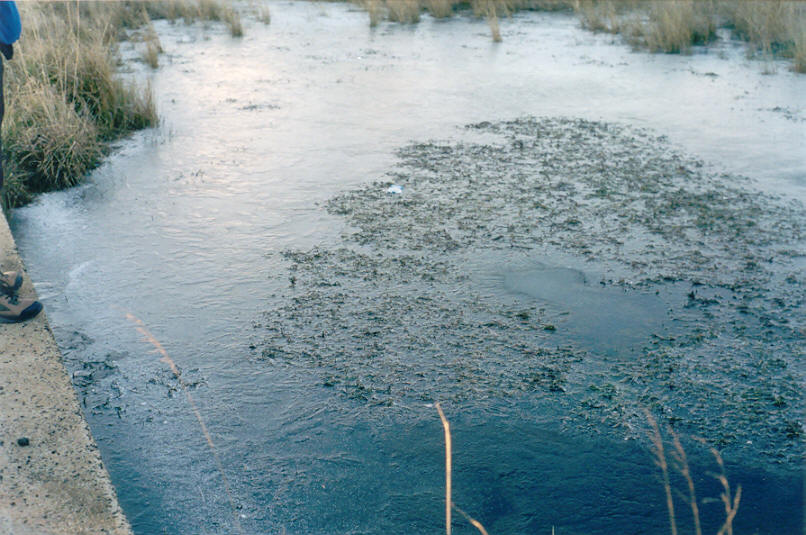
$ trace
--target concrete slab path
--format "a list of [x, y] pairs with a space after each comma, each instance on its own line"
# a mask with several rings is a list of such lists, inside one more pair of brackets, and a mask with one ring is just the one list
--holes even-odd
[[[0, 323], [0, 534], [7, 535], [131, 535], [131, 529], [120, 507], [112, 484], [79, 406], [76, 394], [64, 367], [44, 310], [37, 318], [21, 323]], [[0, 214], [0, 267], [3, 271], [24, 270], [5, 217]], [[27, 274], [20, 294], [24, 296], [36, 295]]]

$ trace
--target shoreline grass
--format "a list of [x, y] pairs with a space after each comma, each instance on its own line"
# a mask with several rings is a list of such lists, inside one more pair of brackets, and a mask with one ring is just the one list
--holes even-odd
[[0, 204], [4, 211], [30, 202], [35, 194], [73, 186], [101, 162], [109, 143], [134, 131], [156, 125], [158, 121], [156, 107], [150, 86], [122, 79], [117, 73], [119, 42], [130, 37], [131, 31], [144, 29], [142, 59], [153, 68], [157, 68], [162, 47], [151, 23], [155, 19], [183, 19], [187, 23], [203, 20], [221, 21], [227, 25], [233, 37], [244, 35], [240, 17], [230, 5], [214, 0], [168, 0], [144, 2], [130, 1], [74, 1], [19, 3], [24, 32], [15, 47], [15, 57], [4, 65], [6, 111], [2, 131], [5, 180], [0, 196]]
[[806, 74], [806, 3], [795, 0], [352, 0], [369, 12], [370, 26], [375, 26], [382, 20], [406, 23], [418, 22], [422, 13], [428, 13], [435, 18], [446, 18], [462, 11], [472, 11], [475, 17], [488, 19], [492, 41], [498, 42], [502, 40], [498, 20], [519, 11], [566, 11], [576, 13], [582, 27], [591, 31], [618, 34], [628, 43], [637, 49], [658, 53], [690, 53], [694, 46], [706, 45], [719, 40], [718, 29], [729, 30], [731, 37], [746, 43], [749, 56], [770, 59], [786, 58], [792, 60], [792, 71]]
[[117, 31], [106, 8], [68, 3], [20, 4], [21, 15], [25, 23], [22, 37], [15, 49], [15, 58], [5, 65], [6, 115], [3, 122], [3, 150], [7, 181], [3, 193], [3, 207], [17, 206], [26, 202], [36, 193], [72, 186], [79, 182], [86, 172], [99, 164], [106, 143], [133, 130], [156, 124], [157, 116], [150, 89], [124, 82], [115, 74]]

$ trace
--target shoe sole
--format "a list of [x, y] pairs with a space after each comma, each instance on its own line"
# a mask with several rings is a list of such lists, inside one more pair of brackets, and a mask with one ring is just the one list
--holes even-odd
[[25, 309], [17, 316], [13, 317], [8, 317], [0, 315], [0, 319], [8, 323], [15, 323], [24, 321], [32, 318], [36, 316], [40, 313], [43, 308], [41, 304], [37, 300]]

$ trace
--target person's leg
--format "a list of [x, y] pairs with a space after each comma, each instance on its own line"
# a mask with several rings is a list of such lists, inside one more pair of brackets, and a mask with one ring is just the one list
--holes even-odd
[[[4, 93], [3, 88], [4, 84], [3, 77], [3, 70], [4, 70], [2, 57], [0, 59], [0, 133], [2, 130], [2, 125], [4, 114]], [[2, 140], [2, 136], [0, 134], [0, 195], [2, 195], [2, 190], [4, 181], [3, 162]]]
[[[13, 322], [26, 320], [34, 317], [42, 310], [42, 306], [38, 301], [31, 299], [21, 299], [15, 294], [23, 283], [22, 275], [18, 272], [0, 273], [0, 319]], [[3, 75], [3, 61], [0, 57], [0, 130], [1, 132], [4, 112]], [[2, 142], [0, 137], [0, 195], [2, 194], [3, 178], [2, 151]]]

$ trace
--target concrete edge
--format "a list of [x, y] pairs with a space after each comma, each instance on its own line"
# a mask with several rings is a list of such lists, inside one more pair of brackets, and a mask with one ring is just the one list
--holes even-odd
[[[44, 311], [37, 317], [24, 323], [0, 323], [0, 533], [11, 535], [132, 535], [131, 528], [119, 504], [116, 493], [84, 416]], [[25, 271], [5, 216], [0, 218], [0, 268], [4, 271]], [[24, 297], [35, 297], [35, 291], [27, 274], [19, 294]]]

